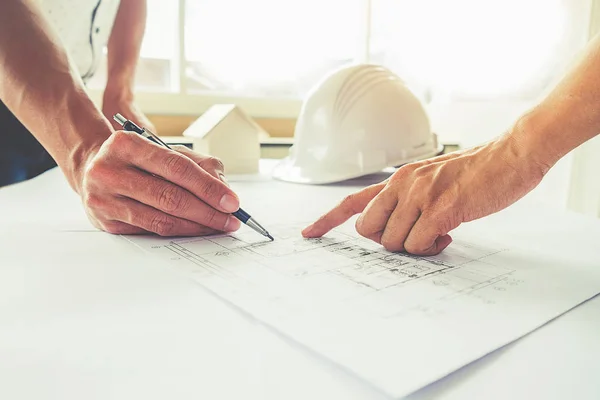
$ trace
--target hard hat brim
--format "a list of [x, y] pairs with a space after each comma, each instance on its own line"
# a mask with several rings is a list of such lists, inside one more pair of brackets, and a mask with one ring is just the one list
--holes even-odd
[[422, 154], [409, 158], [398, 160], [380, 168], [369, 170], [368, 169], [349, 172], [338, 172], [320, 171], [317, 173], [312, 173], [304, 168], [295, 164], [295, 160], [289, 156], [283, 159], [276, 165], [272, 171], [271, 176], [275, 179], [292, 183], [318, 185], [336, 183], [377, 173], [389, 167], [398, 167], [409, 163], [434, 157], [441, 154], [445, 148], [442, 144], [438, 144], [437, 148], [427, 153]]

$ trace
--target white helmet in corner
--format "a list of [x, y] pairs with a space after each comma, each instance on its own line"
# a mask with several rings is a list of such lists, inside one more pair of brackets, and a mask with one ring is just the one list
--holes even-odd
[[273, 170], [273, 177], [285, 181], [310, 184], [323, 184], [337, 182], [378, 172], [388, 167], [393, 167], [437, 155], [442, 151], [442, 146], [437, 143], [436, 135], [431, 132], [429, 119], [422, 104], [397, 76], [389, 70], [378, 65], [362, 64], [338, 69], [319, 82], [308, 94], [304, 102], [296, 125], [294, 143], [287, 158], [283, 159]]

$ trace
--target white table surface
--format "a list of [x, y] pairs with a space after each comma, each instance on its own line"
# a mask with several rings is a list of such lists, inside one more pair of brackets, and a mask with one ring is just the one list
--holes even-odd
[[[323, 363], [257, 323], [246, 318], [188, 279], [147, 263], [120, 262], [118, 251], [106, 252], [107, 245], [116, 249], [125, 244], [117, 237], [100, 232], [92, 233], [77, 197], [66, 184], [58, 170], [53, 170], [31, 181], [0, 189], [0, 399], [235, 399], [379, 399], [384, 398], [366, 385]], [[518, 341], [501, 349], [410, 396], [411, 400], [434, 399], [600, 399], [600, 300], [597, 296]], [[560, 228], [571, 240], [560, 239], [552, 232], [554, 211], [540, 209], [532, 195], [499, 216], [507, 229], [520, 223], [515, 241], [535, 239], [553, 242], [563, 251], [579, 246], [600, 246], [600, 221], [575, 216]], [[90, 239], [77, 247], [69, 246], [69, 239], [85, 233]], [[47, 251], [35, 251], [41, 241]], [[354, 189], [341, 187], [340, 193]]]

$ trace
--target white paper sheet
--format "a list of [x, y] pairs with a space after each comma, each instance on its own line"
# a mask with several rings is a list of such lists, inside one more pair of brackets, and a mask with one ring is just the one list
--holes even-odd
[[[260, 352], [274, 353], [253, 340], [246, 342], [232, 332], [252, 335], [221, 307], [172, 282], [171, 270], [190, 277], [196, 264], [169, 261], [156, 268], [133, 253], [138, 250], [104, 233], [80, 233], [88, 224], [77, 197], [67, 187], [58, 170], [23, 184], [0, 189], [0, 255], [3, 316], [2, 322], [4, 373], [2, 393], [23, 398], [49, 397], [80, 398], [82, 394], [110, 392], [125, 398], [134, 392], [150, 398], [186, 398], [191, 393], [228, 397], [243, 393], [255, 398], [239, 379], [253, 383], [256, 364], [244, 364], [235, 357], [249, 346]], [[412, 368], [431, 369], [430, 379], [443, 369], [436, 366], [439, 362], [451, 369], [448, 357], [463, 360], [494, 348], [499, 342], [520, 336], [530, 328], [571, 307], [597, 290], [600, 267], [600, 225], [598, 221], [527, 208], [522, 200], [509, 210], [461, 227], [454, 238], [483, 245], [482, 237], [497, 238], [501, 245], [491, 244], [490, 248], [510, 248], [511, 260], [504, 260], [532, 278], [530, 295], [525, 287], [517, 297], [503, 301], [503, 308], [468, 322], [435, 320], [435, 330], [423, 330], [407, 352], [405, 342], [421, 325], [408, 329], [390, 327], [389, 333], [378, 324], [359, 326], [366, 316], [345, 323], [339, 315], [329, 320], [319, 307], [314, 307], [312, 319], [298, 314], [287, 320], [271, 316], [279, 307], [260, 308], [240, 302], [236, 305], [262, 314], [262, 320], [276, 323], [289, 336], [349, 369], [353, 350], [373, 352], [354, 373], [376, 386], [390, 374], [406, 388], [421, 385], [419, 381], [410, 382], [414, 375], [426, 376], [422, 371], [405, 371]], [[597, 398], [598, 389], [593, 380], [598, 351], [592, 339], [597, 323], [588, 302], [587, 314], [570, 313], [519, 343], [460, 372], [414, 398], [498, 398], [536, 393], [558, 399], [577, 392], [580, 398]], [[275, 225], [292, 226], [292, 222], [310, 221], [356, 188], [351, 184], [324, 186], [301, 186], [266, 181], [247, 183], [231, 178], [233, 188], [240, 194], [243, 206], [271, 231]], [[260, 391], [256, 398], [302, 397], [303, 393], [331, 396], [325, 387], [334, 380], [329, 375], [316, 373], [321, 367], [311, 362], [299, 368], [297, 354], [281, 347], [280, 359], [269, 357], [269, 397]], [[329, 385], [357, 394], [352, 379]], [[470, 354], [448, 355], [453, 347], [474, 346]], [[252, 242], [261, 238], [243, 226], [239, 234]], [[487, 337], [496, 325], [501, 328], [501, 340]], [[206, 346], [207, 330], [218, 341]], [[9, 329], [12, 320], [22, 326], [22, 332]], [[232, 379], [243, 390], [227, 390]], [[301, 390], [299, 381], [319, 389]], [[102, 369], [94, 369], [97, 360], [107, 360]], [[525, 378], [517, 374], [527, 374], [528, 368], [536, 371]], [[156, 242], [160, 246], [170, 243], [167, 239]], [[341, 232], [352, 231], [350, 222]], [[542, 358], [543, 347], [552, 346]], [[235, 350], [222, 343], [237, 344]], [[75, 233], [55, 234], [67, 230]], [[234, 288], [223, 284], [220, 289]]]
[[424, 258], [388, 253], [377, 244], [357, 236], [349, 223], [320, 239], [305, 240], [300, 237], [300, 224], [273, 225], [273, 219], [269, 219], [269, 228], [276, 240], [269, 243], [252, 231], [244, 230], [234, 235], [205, 238], [164, 239], [153, 237], [127, 237], [130, 241], [148, 251], [152, 256], [166, 260], [185, 274], [237, 307], [392, 397], [402, 397], [517, 339], [600, 292], [600, 271], [597, 260], [555, 253], [527, 252], [459, 234], [452, 245], [439, 256]]

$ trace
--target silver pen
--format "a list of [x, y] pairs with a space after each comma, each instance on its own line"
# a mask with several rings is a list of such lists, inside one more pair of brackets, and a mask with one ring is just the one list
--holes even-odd
[[[118, 113], [113, 116], [114, 120], [122, 126], [124, 130], [135, 132], [148, 139], [164, 147], [171, 149], [168, 145], [157, 136], [149, 130], [145, 128], [141, 128], [131, 121], [122, 116], [122, 115]], [[235, 212], [232, 213], [232, 215], [257, 232], [273, 241], [274, 239], [264, 227], [263, 227], [255, 220], [247, 212], [240, 208]]]

